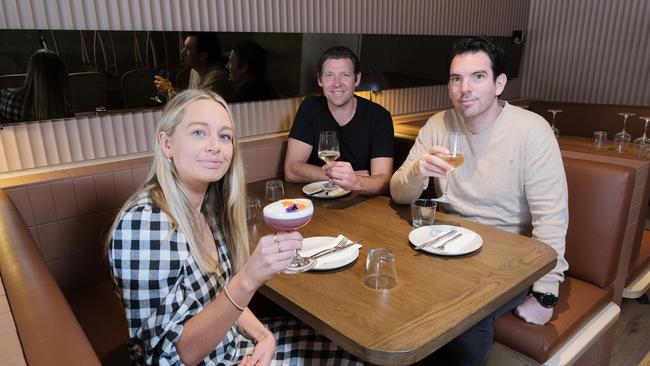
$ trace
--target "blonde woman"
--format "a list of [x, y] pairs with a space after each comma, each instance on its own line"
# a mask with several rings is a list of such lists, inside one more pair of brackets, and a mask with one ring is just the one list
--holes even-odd
[[250, 257], [244, 209], [245, 189], [243, 170], [230, 111], [223, 99], [212, 92], [194, 89], [179, 93], [165, 108], [159, 124], [152, 168], [143, 187], [128, 200], [118, 214], [107, 243], [114, 282], [125, 307], [130, 335], [130, 354], [136, 364], [177, 365], [226, 365], [311, 364], [311, 360], [305, 360], [306, 353], [319, 365], [323, 359], [340, 364], [357, 364], [355, 359], [295, 320], [276, 320], [263, 324], [246, 306], [257, 289], [266, 281], [282, 270], [291, 260], [294, 250], [301, 248], [301, 235], [296, 232], [282, 232], [261, 238]]

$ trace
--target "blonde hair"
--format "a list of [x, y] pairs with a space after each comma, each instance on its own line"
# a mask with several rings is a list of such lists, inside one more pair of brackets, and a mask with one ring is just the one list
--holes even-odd
[[[168, 214], [175, 229], [185, 234], [191, 253], [204, 275], [216, 271], [219, 259], [211, 256], [208, 250], [201, 243], [201, 231], [200, 224], [189, 202], [187, 189], [177, 177], [173, 161], [169, 160], [162, 151], [158, 137], [162, 131], [171, 136], [182, 119], [187, 107], [200, 100], [212, 100], [224, 107], [231, 121], [233, 121], [232, 114], [224, 99], [215, 93], [207, 90], [189, 89], [176, 95], [165, 107], [158, 125], [154, 146], [152, 167], [142, 187], [135, 192], [121, 208], [110, 232], [114, 230], [122, 213], [130, 208], [137, 200], [138, 195], [144, 190], [148, 191], [155, 205]], [[242, 160], [239, 149], [236, 135], [233, 131], [233, 156], [229, 167], [223, 178], [209, 184], [200, 210], [206, 218], [212, 232], [220, 232], [231, 255], [233, 271], [238, 271], [244, 264], [249, 255], [248, 234], [245, 216], [245, 184]], [[111, 240], [110, 235], [107, 241], [107, 249]]]

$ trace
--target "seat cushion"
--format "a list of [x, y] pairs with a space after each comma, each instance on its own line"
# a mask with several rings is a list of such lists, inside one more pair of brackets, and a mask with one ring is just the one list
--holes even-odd
[[129, 338], [125, 312], [114, 290], [111, 280], [105, 280], [65, 295], [69, 303], [98, 357], [103, 360], [110, 354], [119, 349]]
[[541, 363], [545, 361], [588, 320], [595, 315], [612, 299], [613, 289], [603, 289], [578, 279], [567, 276], [565, 280], [560, 286], [559, 297], [553, 317], [547, 325], [540, 326], [527, 323], [516, 317], [510, 312], [498, 319], [495, 328], [495, 340], [508, 347]]

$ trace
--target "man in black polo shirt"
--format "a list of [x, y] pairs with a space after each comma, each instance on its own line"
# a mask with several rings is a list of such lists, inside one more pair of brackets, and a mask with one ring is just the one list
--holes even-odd
[[[290, 133], [285, 161], [285, 179], [289, 182], [310, 182], [326, 180], [330, 177], [335, 184], [344, 189], [358, 192], [367, 195], [375, 195], [386, 191], [392, 172], [394, 139], [392, 119], [389, 112], [379, 105], [354, 95], [353, 91], [360, 81], [361, 77], [359, 61], [356, 55], [348, 48], [339, 46], [327, 49], [319, 61], [317, 78], [324, 95], [305, 98], [298, 110]], [[341, 155], [337, 161], [325, 164], [318, 157], [319, 134], [323, 131], [336, 131]]]

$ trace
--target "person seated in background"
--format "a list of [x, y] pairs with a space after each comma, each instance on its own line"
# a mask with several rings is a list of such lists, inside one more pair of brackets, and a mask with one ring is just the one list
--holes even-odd
[[[379, 105], [353, 94], [355, 87], [359, 84], [361, 77], [359, 58], [349, 49], [338, 45], [325, 51], [318, 63], [317, 81], [323, 92], [322, 96], [305, 97], [299, 108], [289, 135], [288, 146], [284, 164], [285, 178], [288, 182], [313, 182], [331, 178], [336, 185], [344, 189], [367, 195], [376, 195], [386, 191], [392, 172], [394, 141], [394, 133], [391, 115], [386, 109]], [[339, 139], [340, 156], [339, 160], [325, 164], [318, 158], [319, 135], [324, 131], [335, 131]]]
[[[234, 91], [228, 80], [228, 73], [223, 65], [221, 51], [221, 46], [218, 38], [214, 33], [200, 32], [192, 32], [187, 34], [184, 40], [184, 46], [181, 51], [182, 57], [191, 69], [189, 84], [189, 89], [204, 89], [214, 91], [228, 101], [232, 100]], [[169, 99], [173, 98], [178, 92], [169, 80], [160, 75], [154, 76], [154, 84], [159, 94]]]
[[68, 70], [62, 58], [54, 52], [42, 48], [31, 55], [28, 62], [26, 77], [23, 87], [19, 88], [0, 89], [0, 123], [8, 123], [24, 121], [44, 120], [70, 117], [74, 116]]
[[226, 67], [229, 71], [229, 79], [233, 84], [235, 89], [234, 102], [241, 102], [261, 100], [276, 99], [278, 95], [272, 86], [265, 77], [267, 61], [266, 52], [260, 45], [253, 41], [247, 40], [236, 43], [230, 53], [228, 62]]
[[153, 164], [144, 184], [127, 201], [118, 213], [106, 242], [114, 283], [125, 309], [130, 335], [129, 352], [135, 364], [177, 365], [216, 364], [265, 365], [272, 364], [361, 364], [352, 356], [296, 320], [277, 317], [261, 321], [246, 307], [258, 288], [286, 267], [302, 244], [302, 236], [297, 232], [280, 232], [262, 237], [251, 254], [244, 208], [246, 190], [242, 160], [229, 107], [221, 97], [210, 91], [191, 89], [176, 95], [165, 107], [158, 125], [153, 155]]
[[[549, 124], [539, 115], [498, 100], [507, 82], [503, 49], [489, 38], [467, 38], [455, 43], [450, 54], [448, 90], [454, 108], [433, 115], [421, 130], [406, 160], [393, 176], [390, 183], [391, 196], [396, 203], [407, 204], [417, 199], [429, 183], [431, 177], [438, 193], [443, 180], [450, 203], [445, 205], [449, 212], [502, 230], [533, 237], [551, 246], [557, 253], [557, 264], [553, 270], [534, 283], [530, 292], [523, 292], [442, 348], [432, 356], [431, 362], [460, 365], [479, 365], [484, 362], [493, 340], [495, 320], [510, 309], [524, 321], [542, 326], [552, 319], [560, 285], [569, 266], [564, 258], [568, 218], [568, 201], [567, 184], [559, 147]], [[454, 169], [453, 174], [448, 175], [453, 167], [439, 156], [450, 152], [445, 144], [451, 133], [460, 134], [464, 163]]]

